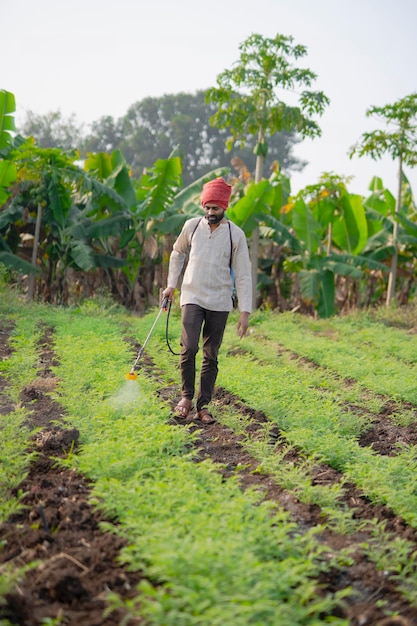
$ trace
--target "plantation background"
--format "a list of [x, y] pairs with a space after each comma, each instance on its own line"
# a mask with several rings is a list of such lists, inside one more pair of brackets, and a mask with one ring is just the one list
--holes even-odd
[[[417, 164], [415, 124], [417, 101], [415, 92], [385, 107], [371, 106], [366, 113], [384, 121], [384, 127], [363, 135], [351, 150], [351, 156], [370, 156], [376, 160], [388, 152], [398, 167], [398, 189], [388, 190], [377, 176], [370, 181], [368, 198], [350, 191], [348, 178], [332, 173], [323, 173], [318, 182], [292, 195], [290, 172], [304, 166], [290, 155], [293, 145], [302, 139], [320, 137], [321, 130], [317, 120], [330, 102], [324, 93], [310, 89], [300, 92], [298, 105], [288, 105], [278, 94], [296, 85], [310, 87], [317, 76], [308, 68], [299, 68], [294, 61], [306, 54], [304, 46], [294, 46], [292, 38], [278, 35], [271, 40], [255, 34], [242, 43], [240, 64], [218, 76], [217, 86], [195, 96], [178, 95], [136, 104], [116, 130], [110, 119], [98, 125], [90, 147], [103, 150], [96, 137], [106, 140], [105, 151], [90, 152], [86, 143], [80, 151], [54, 147], [54, 139], [38, 146], [34, 136], [14, 135], [15, 95], [0, 90], [0, 262], [11, 271], [10, 280], [25, 284], [29, 302], [33, 297], [56, 304], [74, 303], [105, 288], [119, 304], [141, 312], [158, 302], [160, 289], [165, 287], [169, 254], [185, 220], [201, 212], [200, 195], [203, 183], [222, 174], [234, 185], [227, 217], [239, 225], [248, 237], [252, 266], [252, 308], [295, 310], [324, 317], [393, 300], [404, 305], [414, 298], [417, 231], [415, 201], [403, 167]], [[32, 130], [42, 135], [38, 122]]]
[[[414, 624], [417, 618], [416, 589], [417, 504], [416, 345], [415, 309], [393, 307], [322, 320], [291, 313], [257, 311], [251, 318], [251, 333], [241, 341], [234, 330], [237, 319], [232, 313], [222, 349], [214, 406], [217, 422], [210, 426], [171, 418], [171, 408], [180, 394], [178, 359], [167, 350], [165, 319], [157, 325], [140, 364], [137, 382], [124, 379], [154, 320], [157, 308], [139, 319], [106, 300], [96, 298], [66, 309], [25, 302], [19, 294], [2, 286], [0, 305], [2, 340], [8, 351], [1, 362], [1, 554], [0, 584], [3, 620], [16, 618], [26, 624], [54, 623], [151, 624], [287, 625], [292, 624]], [[120, 539], [114, 560], [106, 558], [107, 547], [95, 561], [97, 535]], [[170, 344], [177, 349], [180, 326], [178, 307], [171, 309], [168, 331]], [[86, 539], [90, 519], [96, 515], [95, 541]], [[88, 587], [93, 579], [100, 580], [101, 591]], [[118, 567], [118, 577], [109, 575]]]

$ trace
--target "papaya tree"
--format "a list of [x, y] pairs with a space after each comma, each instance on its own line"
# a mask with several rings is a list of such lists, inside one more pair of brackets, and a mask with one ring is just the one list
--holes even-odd
[[[228, 128], [231, 134], [226, 143], [229, 150], [237, 142], [244, 146], [248, 136], [256, 137], [255, 152], [257, 156], [256, 161], [255, 182], [259, 183], [262, 178], [269, 137], [281, 131], [295, 131], [303, 137], [314, 138], [320, 136], [321, 130], [313, 116], [322, 115], [330, 100], [322, 91], [312, 91], [310, 88], [317, 76], [309, 69], [297, 67], [297, 62], [307, 54], [306, 46], [294, 43], [293, 37], [278, 34], [273, 38], [266, 38], [259, 34], [253, 34], [239, 46], [240, 57], [231, 70], [226, 70], [217, 77], [217, 86], [208, 90], [206, 96], [208, 102], [216, 104], [218, 108], [210, 120], [213, 125], [222, 128]], [[257, 226], [253, 231], [251, 242], [251, 253], [253, 284], [253, 306], [256, 306], [259, 230]], [[282, 96], [282, 92], [288, 92], [295, 101], [291, 104], [285, 102]]]
[[391, 217], [393, 222], [392, 231], [392, 241], [393, 251], [387, 289], [386, 304], [389, 305], [395, 295], [395, 286], [397, 275], [399, 247], [398, 237], [399, 233], [399, 217], [402, 205], [403, 165], [413, 167], [417, 165], [417, 93], [413, 93], [391, 104], [383, 106], [371, 106], [366, 112], [367, 117], [375, 117], [386, 124], [386, 128], [364, 133], [357, 144], [350, 149], [350, 157], [356, 154], [360, 157], [367, 155], [376, 160], [387, 154], [398, 162], [398, 183], [395, 210]]

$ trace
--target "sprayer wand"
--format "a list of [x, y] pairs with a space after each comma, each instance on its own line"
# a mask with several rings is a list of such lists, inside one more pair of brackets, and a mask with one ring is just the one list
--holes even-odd
[[141, 348], [140, 349], [136, 359], [130, 371], [126, 376], [126, 380], [136, 380], [137, 376], [135, 370], [138, 363], [143, 353], [149, 339], [163, 310], [167, 310], [169, 298], [165, 297], [162, 303], [157, 316], [153, 323], [153, 324]]

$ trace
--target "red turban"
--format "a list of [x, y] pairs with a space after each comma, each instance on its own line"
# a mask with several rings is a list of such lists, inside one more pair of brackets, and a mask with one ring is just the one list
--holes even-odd
[[208, 203], [212, 203], [225, 210], [227, 209], [233, 187], [226, 183], [224, 179], [221, 177], [204, 183], [201, 195], [201, 203], [203, 207]]

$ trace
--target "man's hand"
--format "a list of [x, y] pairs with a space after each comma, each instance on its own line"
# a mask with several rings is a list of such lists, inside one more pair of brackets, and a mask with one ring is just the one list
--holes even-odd
[[242, 338], [245, 334], [249, 326], [249, 312], [242, 311], [240, 315], [237, 325], [237, 331], [240, 338]]
[[166, 299], [166, 296], [171, 303], [172, 299], [175, 289], [171, 287], [167, 287], [162, 293], [162, 299]]

